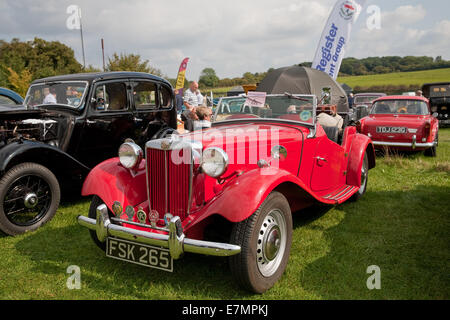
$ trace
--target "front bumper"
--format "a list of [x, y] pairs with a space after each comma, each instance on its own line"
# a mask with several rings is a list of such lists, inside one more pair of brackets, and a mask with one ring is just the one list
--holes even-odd
[[220, 256], [229, 256], [237, 254], [241, 252], [241, 247], [236, 245], [199, 240], [186, 238], [183, 232], [180, 218], [176, 217], [172, 218], [168, 226], [169, 234], [162, 234], [133, 229], [125, 227], [112, 223], [108, 214], [108, 209], [104, 203], [96, 208], [96, 220], [83, 216], [78, 216], [77, 220], [80, 225], [96, 232], [97, 237], [100, 242], [105, 242], [109, 236], [132, 241], [144, 244], [168, 248], [173, 259], [179, 259], [184, 252], [188, 252], [207, 255]]

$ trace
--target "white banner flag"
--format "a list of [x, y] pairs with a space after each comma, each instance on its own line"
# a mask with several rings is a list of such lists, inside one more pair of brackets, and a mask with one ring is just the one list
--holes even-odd
[[345, 48], [349, 41], [352, 26], [357, 19], [366, 1], [367, 0], [338, 0], [334, 7], [326, 24], [323, 32], [311, 67], [329, 74], [334, 79], [336, 79], [338, 75], [341, 63], [345, 53]]

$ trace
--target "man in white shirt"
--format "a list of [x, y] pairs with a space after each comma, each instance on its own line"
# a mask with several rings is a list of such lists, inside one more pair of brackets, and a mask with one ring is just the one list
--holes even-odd
[[194, 81], [190, 83], [190, 88], [186, 90], [184, 94], [183, 100], [184, 104], [185, 105], [187, 110], [192, 111], [198, 106], [199, 105], [198, 100], [197, 92], [198, 88], [198, 83]]
[[[56, 90], [54, 88], [50, 88], [48, 93], [45, 97], [43, 101], [43, 104], [55, 104], [57, 103], [56, 96]], [[44, 92], [45, 95], [46, 91], [46, 89]]]
[[197, 89], [196, 93], [198, 101], [198, 106], [202, 106], [204, 102], [204, 98], [200, 91], [198, 90]]

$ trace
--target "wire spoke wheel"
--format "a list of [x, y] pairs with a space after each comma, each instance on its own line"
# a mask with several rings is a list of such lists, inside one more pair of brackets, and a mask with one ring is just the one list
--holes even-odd
[[31, 175], [19, 177], [8, 189], [3, 202], [4, 204], [4, 211], [8, 220], [17, 225], [22, 226], [28, 226], [33, 224], [40, 220], [49, 208], [52, 198], [50, 186], [42, 177]]
[[0, 180], [0, 231], [9, 235], [15, 235], [34, 230], [50, 220], [54, 215], [59, 204], [60, 198], [60, 189], [58, 181], [52, 172], [42, 165], [27, 162], [17, 165], [6, 172], [6, 173]]

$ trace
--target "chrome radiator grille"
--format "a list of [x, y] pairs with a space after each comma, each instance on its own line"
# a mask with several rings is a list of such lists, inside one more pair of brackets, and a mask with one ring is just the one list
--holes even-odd
[[[170, 213], [175, 216], [179, 216], [182, 219], [189, 213], [190, 207], [192, 183], [192, 149], [186, 148], [175, 150], [163, 150], [160, 148], [153, 148], [147, 145], [146, 150], [147, 180], [149, 194], [150, 208], [157, 211], [162, 219], [165, 213]], [[171, 157], [174, 152], [174, 159]], [[186, 161], [179, 161], [180, 158]]]

